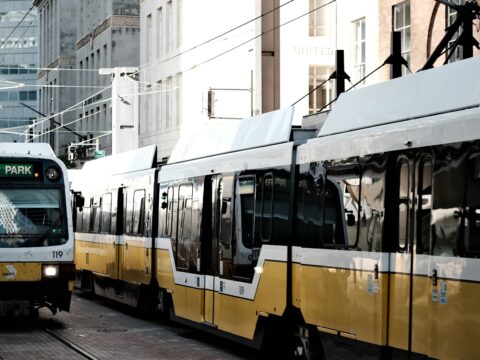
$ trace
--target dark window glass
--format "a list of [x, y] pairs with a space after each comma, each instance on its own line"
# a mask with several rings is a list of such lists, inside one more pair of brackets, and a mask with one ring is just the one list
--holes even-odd
[[98, 233], [100, 232], [101, 212], [101, 199], [99, 198], [95, 198], [91, 208], [92, 216], [91, 228], [90, 231], [93, 232]]
[[188, 268], [190, 260], [190, 251], [192, 227], [192, 206], [193, 188], [192, 184], [183, 184], [179, 186], [179, 198], [178, 202], [179, 206], [178, 213], [178, 220], [179, 224], [178, 235], [176, 246], [177, 247], [176, 256], [176, 265], [180, 268]]
[[242, 177], [238, 179], [237, 184], [237, 190], [239, 197], [240, 216], [241, 230], [241, 241], [244, 247], [251, 249], [253, 244], [254, 224], [255, 195], [255, 177]]
[[310, 247], [319, 248], [323, 247], [323, 234], [322, 230], [323, 216], [324, 186], [323, 178], [315, 179], [311, 175], [306, 175], [301, 177], [298, 183], [297, 223], [297, 240], [301, 241], [301, 245], [305, 247]]
[[29, 91], [28, 94], [28, 99], [31, 101], [35, 101], [37, 98], [37, 92], [35, 91]]
[[133, 197], [134, 201], [133, 218], [133, 224], [132, 235], [143, 235], [145, 226], [145, 215], [144, 217], [145, 211], [145, 190], [136, 190]]
[[172, 229], [174, 202], [175, 201], [174, 196], [174, 190], [173, 186], [169, 186], [167, 192], [167, 206], [166, 217], [165, 236], [171, 236], [172, 234]]
[[423, 159], [419, 162], [418, 169], [419, 178], [418, 179], [418, 186], [417, 193], [418, 197], [417, 222], [417, 253], [424, 253], [428, 254], [430, 251], [431, 227], [432, 191], [432, 163], [431, 158], [428, 157]]
[[274, 179], [272, 174], [268, 174], [263, 177], [263, 192], [262, 215], [262, 219], [261, 234], [262, 242], [269, 242], [271, 237], [272, 227], [273, 204]]
[[20, 100], [23, 101], [27, 101], [28, 99], [28, 91], [20, 91], [19, 94]]
[[102, 213], [101, 218], [101, 232], [104, 233], [110, 233], [111, 219], [112, 198], [112, 194], [104, 194], [102, 200], [102, 204], [101, 209]]
[[358, 230], [360, 205], [359, 201], [360, 197], [360, 178], [354, 174], [342, 173], [337, 175], [331, 173], [327, 173], [327, 179], [325, 189], [325, 199], [324, 222], [323, 236], [325, 245], [337, 247], [354, 246], [358, 243]]

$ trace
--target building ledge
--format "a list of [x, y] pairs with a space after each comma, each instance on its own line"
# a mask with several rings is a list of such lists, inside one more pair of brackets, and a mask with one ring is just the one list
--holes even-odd
[[76, 43], [76, 50], [80, 49], [92, 41], [97, 37], [103, 32], [109, 28], [114, 27], [121, 27], [140, 28], [140, 17], [138, 16], [114, 15], [104, 21], [98, 26], [90, 33], [86, 35], [82, 38]]
[[[47, 68], [51, 68], [53, 72], [56, 68], [63, 66], [75, 66], [76, 64], [76, 57], [74, 56], [65, 56], [63, 57], [59, 57], [57, 58], [52, 62], [45, 67]], [[47, 70], [43, 69], [37, 73], [37, 80], [39, 80], [46, 76], [51, 70]]]

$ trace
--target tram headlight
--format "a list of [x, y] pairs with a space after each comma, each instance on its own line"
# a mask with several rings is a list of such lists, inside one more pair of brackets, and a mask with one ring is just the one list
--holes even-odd
[[57, 167], [51, 166], [46, 169], [45, 174], [48, 180], [52, 182], [55, 182], [59, 180], [60, 176], [60, 171]]
[[43, 268], [43, 277], [46, 278], [57, 278], [59, 275], [59, 266], [57, 265], [44, 265]]

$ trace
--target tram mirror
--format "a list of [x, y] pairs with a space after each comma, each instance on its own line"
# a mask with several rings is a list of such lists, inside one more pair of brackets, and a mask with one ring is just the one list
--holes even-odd
[[166, 201], [162, 201], [161, 205], [161, 209], [166, 209], [167, 207], [167, 202]]
[[79, 194], [81, 193], [75, 193], [75, 206], [78, 208], [82, 209], [84, 207], [85, 203], [85, 199], [84, 197]]
[[347, 213], [347, 225], [350, 226], [355, 226], [356, 223], [354, 214], [352, 213]]

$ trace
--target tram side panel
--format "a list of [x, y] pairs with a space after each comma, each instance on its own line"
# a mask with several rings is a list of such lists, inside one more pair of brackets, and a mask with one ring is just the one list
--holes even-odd
[[327, 358], [334, 357], [339, 353], [380, 359], [385, 349], [392, 358], [401, 358], [409, 354], [434, 358], [457, 359], [475, 359], [479, 351], [477, 339], [480, 335], [480, 316], [477, 301], [480, 289], [478, 233], [480, 196], [480, 154], [478, 142], [468, 142], [380, 154], [346, 160], [320, 162], [300, 165], [297, 200], [296, 245], [293, 249], [293, 304], [300, 309], [305, 321], [322, 341], [322, 348]]
[[[77, 268], [77, 274], [86, 271], [92, 273], [99, 274], [114, 279], [118, 279], [118, 227], [120, 226], [117, 215], [122, 213], [122, 209], [118, 206], [121, 195], [118, 189], [112, 189], [98, 190], [94, 192], [81, 192], [85, 199], [85, 205], [81, 210], [77, 209], [77, 215], [75, 247], [75, 261]], [[85, 278], [82, 284], [78, 284], [79, 287], [86, 288], [91, 287], [90, 279]]]
[[134, 306], [138, 306], [143, 291], [153, 298], [148, 289], [151, 283], [153, 266], [152, 247], [155, 190], [154, 186], [156, 170], [151, 169], [132, 174], [118, 175], [105, 179], [99, 185], [84, 184], [86, 191], [80, 188], [75, 190], [85, 194], [87, 204], [77, 215], [76, 250], [76, 258], [78, 266], [77, 277], [77, 285], [83, 288], [92, 289], [98, 294]]
[[[368, 159], [353, 159], [340, 161], [320, 162], [300, 165], [297, 186], [297, 210], [295, 244], [293, 251], [293, 304], [300, 309], [306, 323], [315, 326], [311, 332], [320, 334], [324, 339], [344, 342], [355, 354], [358, 350], [357, 343], [362, 342], [379, 346], [386, 345], [386, 332], [388, 281], [388, 258], [382, 251], [382, 232], [384, 216], [385, 157], [379, 156]], [[327, 354], [331, 350], [327, 341], [324, 350]]]
[[285, 227], [288, 214], [288, 171], [282, 169], [236, 172], [203, 176], [160, 184], [160, 236], [157, 240], [157, 276], [159, 287], [172, 296], [174, 312], [177, 317], [204, 324], [226, 333], [253, 341], [259, 317], [282, 316], [286, 307], [286, 247], [284, 242], [278, 238], [286, 234]]

